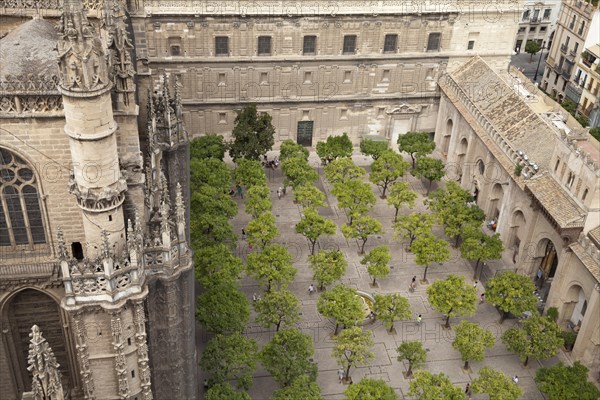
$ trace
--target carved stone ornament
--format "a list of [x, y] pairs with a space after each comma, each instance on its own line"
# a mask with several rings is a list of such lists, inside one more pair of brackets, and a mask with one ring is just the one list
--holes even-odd
[[110, 83], [106, 61], [101, 41], [93, 26], [89, 22], [80, 0], [64, 0], [64, 9], [58, 29], [59, 30], [58, 53], [60, 77], [60, 88], [68, 92], [96, 92], [110, 89]]
[[398, 106], [393, 106], [388, 108], [385, 112], [389, 115], [404, 114], [408, 114], [417, 113], [421, 112], [424, 106], [419, 104], [415, 105], [410, 105], [405, 103]]
[[110, 76], [114, 85], [117, 96], [116, 109], [123, 109], [135, 102], [134, 96], [135, 88], [133, 81], [135, 73], [131, 56], [134, 46], [127, 31], [126, 22], [126, 15], [124, 7], [120, 0], [112, 0], [112, 13], [108, 13], [105, 22], [109, 31], [107, 47], [109, 52]]
[[31, 333], [29, 334], [30, 340], [28, 360], [29, 365], [27, 369], [32, 373], [32, 389], [33, 399], [38, 400], [64, 400], [64, 396], [58, 364], [53, 352], [37, 325], [33, 325]]

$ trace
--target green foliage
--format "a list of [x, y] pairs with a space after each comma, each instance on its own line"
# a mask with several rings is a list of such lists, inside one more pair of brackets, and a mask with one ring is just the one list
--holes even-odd
[[341, 230], [345, 238], [348, 239], [353, 238], [362, 241], [362, 245], [360, 245], [360, 254], [364, 254], [364, 248], [369, 236], [375, 234], [379, 234], [383, 232], [382, 224], [378, 220], [366, 215], [364, 215], [356, 218], [351, 225], [345, 224], [342, 225]]
[[411, 318], [412, 312], [408, 299], [398, 294], [376, 294], [375, 297], [374, 311], [377, 316], [377, 319], [381, 320], [389, 331], [392, 332], [394, 328], [394, 321], [401, 320], [406, 320]]
[[278, 244], [274, 244], [264, 248], [262, 252], [256, 253], [252, 253], [247, 256], [247, 272], [262, 285], [266, 285], [267, 291], [271, 291], [272, 285], [275, 284], [281, 288], [286, 287], [289, 283], [293, 281], [297, 271], [292, 262], [292, 257], [286, 248]]
[[455, 240], [456, 247], [462, 233], [469, 230], [480, 227], [485, 218], [483, 211], [475, 204], [471, 203], [472, 197], [468, 192], [460, 187], [456, 182], [451, 181], [446, 183], [446, 188], [434, 191], [430, 195], [426, 203], [430, 209], [435, 213], [439, 222], [445, 225], [445, 235]]
[[491, 260], [496, 260], [501, 258], [503, 248], [503, 244], [500, 238], [500, 235], [496, 233], [492, 236], [489, 236], [478, 229], [472, 229], [464, 234], [463, 242], [460, 247], [460, 250], [462, 257], [470, 261], [476, 261], [476, 264], [473, 279], [478, 279], [477, 274], [479, 264], [481, 261], [485, 262]]
[[523, 165], [519, 164], [518, 163], [515, 167], [514, 172], [515, 176], [520, 176], [523, 169]]
[[263, 213], [272, 209], [272, 201], [270, 197], [270, 191], [269, 187], [261, 185], [252, 186], [247, 190], [245, 200], [245, 206], [246, 212], [254, 218], [256, 218]]
[[349, 224], [352, 224], [353, 219], [368, 212], [376, 203], [375, 195], [373, 193], [369, 184], [358, 180], [350, 180], [343, 183], [336, 183], [331, 192], [337, 198], [339, 207], [345, 209], [347, 215], [349, 220]]
[[324, 193], [315, 186], [308, 184], [295, 188], [294, 193], [294, 198], [304, 209], [309, 208], [315, 208], [324, 206], [326, 198]]
[[396, 350], [398, 354], [397, 360], [401, 362], [404, 360], [408, 361], [409, 365], [406, 375], [408, 377], [412, 376], [412, 370], [413, 368], [417, 369], [422, 367], [425, 363], [427, 355], [427, 352], [420, 341], [412, 341], [404, 342], [404, 340]]
[[318, 174], [308, 163], [306, 159], [301, 156], [295, 156], [286, 159], [282, 163], [282, 170], [286, 177], [284, 182], [285, 186], [291, 186], [295, 189], [301, 186], [313, 184], [318, 178]]
[[551, 320], [555, 322], [558, 320], [559, 312], [558, 314], [558, 309], [555, 307], [549, 307], [546, 312], [546, 316]]
[[328, 164], [324, 169], [326, 179], [333, 185], [346, 182], [352, 180], [358, 180], [364, 176], [367, 172], [362, 167], [355, 165], [351, 158], [347, 157], [343, 157], [335, 160]]
[[374, 353], [370, 350], [374, 343], [371, 331], [364, 331], [359, 327], [354, 326], [343, 331], [335, 338], [335, 346], [332, 353], [338, 364], [345, 369], [344, 377], [348, 378], [350, 368], [358, 365], [367, 363], [374, 358]]
[[429, 157], [419, 157], [416, 161], [416, 167], [412, 170], [412, 175], [420, 179], [424, 178], [429, 181], [427, 192], [428, 195], [433, 181], [440, 181], [444, 177], [445, 173], [445, 168], [444, 163], [440, 160]]
[[192, 193], [199, 189], [202, 185], [208, 185], [224, 192], [227, 192], [231, 183], [231, 172], [228, 166], [221, 160], [214, 158], [208, 158], [206, 159], [192, 159], [190, 162], [190, 183]]
[[562, 400], [567, 399], [590, 400], [597, 400], [600, 396], [600, 390], [592, 383], [588, 381], [588, 369], [577, 360], [572, 366], [566, 366], [561, 362], [551, 367], [538, 369], [536, 373], [535, 380], [539, 390], [548, 396], [548, 400]]
[[381, 379], [371, 379], [364, 376], [357, 384], [351, 385], [348, 388], [344, 393], [346, 400], [397, 400], [398, 397], [393, 388], [392, 388]]
[[256, 367], [256, 363], [258, 355], [257, 346], [254, 340], [246, 338], [239, 333], [235, 333], [230, 335], [223, 335], [219, 334], [208, 342], [202, 354], [200, 362], [201, 367], [212, 376], [210, 382], [214, 384], [219, 384], [231, 380], [236, 380], [238, 388], [247, 390], [252, 384], [252, 375]]
[[563, 339], [565, 348], [570, 351], [572, 348], [577, 338], [577, 334], [571, 331], [563, 331], [562, 333], [561, 331], [561, 336]]
[[194, 263], [196, 280], [202, 284], [206, 288], [211, 288], [220, 284], [225, 283], [234, 284], [237, 280], [243, 269], [242, 261], [233, 255], [230, 250], [226, 245], [220, 243], [210, 246], [199, 248], [194, 254]]
[[309, 156], [309, 151], [303, 146], [294, 142], [294, 141], [289, 139], [282, 142], [280, 148], [280, 158], [279, 156], [280, 161], [284, 161], [289, 158], [293, 157], [300, 156], [307, 160]]
[[319, 385], [306, 375], [302, 375], [293, 380], [291, 385], [275, 391], [270, 400], [324, 400], [321, 394]]
[[387, 141], [377, 141], [369, 139], [363, 139], [360, 143], [360, 149], [361, 153], [367, 156], [372, 156], [373, 160], [377, 160], [382, 153], [388, 150], [389, 146]]
[[245, 228], [247, 236], [248, 243], [254, 246], [259, 246], [263, 248], [279, 235], [279, 231], [276, 225], [275, 217], [272, 212], [266, 211], [261, 214], [249, 222]]
[[237, 206], [230, 196], [222, 190], [208, 185], [203, 185], [193, 192], [191, 198], [191, 213], [196, 218], [210, 218], [215, 215], [220, 215], [229, 218], [231, 218], [237, 214]]
[[346, 327], [352, 326], [363, 320], [365, 316], [360, 298], [355, 289], [342, 285], [338, 285], [331, 290], [322, 294], [317, 303], [317, 309], [320, 314], [328, 318], [335, 318], [336, 324], [334, 335], [336, 334], [340, 324]]
[[390, 269], [388, 264], [391, 259], [391, 255], [388, 246], [380, 246], [371, 250], [361, 261], [361, 265], [367, 265], [367, 271], [373, 279], [373, 286], [376, 282], [376, 278], [385, 278], [390, 272]]
[[410, 382], [408, 394], [409, 396], [413, 396], [415, 400], [438, 400], [442, 399], [447, 400], [464, 400], [464, 394], [461, 388], [454, 386], [446, 375], [442, 373], [433, 375], [430, 371], [415, 371], [415, 379]]
[[282, 324], [286, 327], [292, 326], [299, 321], [300, 303], [298, 299], [294, 294], [284, 288], [283, 290], [267, 292], [262, 299], [258, 300], [254, 303], [254, 307], [257, 313], [256, 322], [265, 328], [269, 328], [274, 324], [278, 332]]
[[315, 246], [319, 237], [323, 235], [331, 235], [335, 234], [337, 227], [334, 222], [321, 216], [317, 211], [311, 208], [304, 209], [304, 216], [296, 225], [296, 232], [304, 236], [309, 240], [311, 247], [311, 255], [314, 254]]
[[415, 161], [416, 157], [422, 157], [432, 153], [435, 148], [435, 143], [429, 138], [429, 134], [426, 132], [408, 132], [405, 134], [399, 136], [397, 141], [400, 152], [406, 152], [411, 156], [413, 169], [415, 166]]
[[419, 235], [410, 246], [410, 251], [415, 254], [415, 262], [419, 265], [424, 266], [425, 270], [423, 280], [426, 281], [426, 277], [428, 266], [433, 262], [442, 263], [450, 259], [450, 253], [448, 244], [445, 240], [436, 238], [435, 236], [430, 233]]
[[401, 155], [392, 150], [387, 150], [380, 155], [371, 165], [371, 172], [369, 177], [370, 181], [380, 187], [382, 191], [381, 197], [385, 198], [388, 187], [399, 179], [405, 175], [405, 171], [409, 168], [409, 164], [405, 161], [403, 159]]
[[411, 208], [415, 208], [415, 202], [418, 196], [415, 192], [411, 190], [409, 183], [405, 182], [395, 182], [390, 188], [390, 192], [387, 198], [387, 203], [395, 208], [394, 222], [396, 222], [399, 210], [404, 204]]
[[513, 271], [508, 271], [494, 277], [487, 282], [486, 287], [486, 301], [494, 305], [502, 312], [501, 323], [508, 312], [516, 316], [520, 316], [526, 311], [535, 311], [538, 303], [538, 299], [534, 293], [536, 289], [530, 278], [526, 276], [519, 275]]
[[310, 359], [314, 353], [312, 338], [303, 334], [298, 329], [289, 329], [279, 332], [277, 332], [271, 341], [266, 344], [259, 357], [262, 364], [278, 383], [284, 386], [289, 386], [298, 376], [307, 376], [310, 381], [316, 381], [317, 367]]
[[244, 392], [239, 392], [234, 389], [229, 383], [221, 383], [213, 386], [207, 391], [205, 396], [205, 400], [221, 400], [225, 399], [230, 400], [252, 400], [248, 393]]
[[329, 136], [325, 142], [321, 141], [317, 143], [316, 148], [317, 154], [321, 160], [331, 161], [341, 157], [351, 157], [353, 150], [353, 144], [345, 132], [340, 136]]
[[229, 217], [221, 215], [216, 215], [205, 213], [196, 213], [192, 208], [190, 224], [191, 240], [193, 249], [199, 249], [206, 246], [210, 246], [221, 243], [234, 241], [236, 237], [229, 222]]
[[466, 283], [464, 277], [451, 274], [445, 279], [435, 281], [432, 285], [427, 288], [428, 299], [433, 308], [446, 316], [446, 327], [449, 328], [449, 318], [457, 316], [471, 316], [475, 314], [477, 297], [476, 288], [471, 285]]
[[486, 366], [479, 370], [479, 377], [472, 382], [471, 388], [474, 394], [484, 393], [489, 395], [489, 400], [516, 400], [520, 398], [524, 391], [508, 377], [504, 374], [489, 367]]
[[600, 142], [600, 127], [594, 127], [589, 130], [590, 135], [598, 141]]
[[236, 332], [241, 332], [245, 327], [249, 320], [250, 312], [250, 306], [245, 296], [232, 284], [223, 283], [212, 287], [207, 291], [198, 297], [196, 313], [196, 319], [210, 332], [228, 334]]
[[469, 322], [463, 319], [455, 328], [456, 336], [452, 343], [452, 347], [461, 353], [462, 360], [465, 362], [464, 369], [468, 369], [468, 362], [472, 360], [475, 361], [483, 361], [485, 354], [485, 350], [494, 346], [494, 336], [491, 331], [481, 327], [476, 323]]
[[394, 226], [394, 238], [411, 239], [409, 244], [411, 246], [416, 238], [425, 235], [431, 235], [431, 232], [434, 221], [434, 216], [431, 214], [413, 212], [412, 214], [400, 216]]
[[232, 134], [234, 141], [229, 146], [229, 153], [233, 160], [236, 161], [241, 158], [245, 158], [253, 160], [258, 160], [260, 156], [266, 154], [267, 151], [271, 150], [274, 143], [274, 137], [275, 129], [272, 124], [272, 118], [267, 112], [259, 116], [255, 104], [251, 104], [246, 106], [240, 111], [239, 111], [234, 123], [235, 125]]
[[503, 343], [507, 346], [508, 350], [517, 353], [526, 366], [530, 357], [540, 360], [547, 359], [553, 357], [557, 354], [559, 349], [564, 343], [561, 329], [556, 322], [550, 320], [535, 313], [533, 316], [522, 321], [521, 326], [508, 329], [502, 336]]
[[542, 47], [541, 44], [536, 41], [532, 40], [528, 40], [526, 43], [525, 49], [524, 51], [529, 54], [530, 54], [530, 62], [533, 57], [536, 54], [540, 51]]
[[235, 182], [243, 187], [248, 188], [256, 185], [267, 186], [267, 179], [262, 164], [258, 160], [242, 159], [236, 160], [236, 166], [233, 172], [233, 175]]
[[195, 138], [190, 141], [190, 159], [211, 159], [223, 160], [226, 149], [226, 145], [222, 135], [208, 134], [207, 135]]
[[343, 254], [340, 250], [332, 249], [330, 250], [320, 250], [317, 254], [309, 256], [309, 265], [313, 272], [314, 273], [313, 278], [317, 283], [322, 291], [325, 286], [329, 285], [343, 277], [347, 268], [347, 262]]

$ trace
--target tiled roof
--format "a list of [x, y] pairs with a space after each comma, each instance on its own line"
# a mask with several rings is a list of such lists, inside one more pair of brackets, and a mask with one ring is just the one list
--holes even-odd
[[530, 108], [524, 100], [518, 95], [510, 84], [499, 75], [480, 57], [475, 57], [450, 74], [453, 80], [460, 85], [469, 98], [505, 140], [511, 144], [514, 149], [522, 151], [542, 169], [548, 163], [558, 137], [558, 132]]
[[572, 200], [569, 195], [553, 177], [547, 173], [543, 173], [534, 177], [526, 182], [526, 186], [545, 209], [562, 229], [567, 228], [579, 228], [584, 226], [585, 215], [585, 211]]
[[600, 265], [597, 260], [594, 259], [585, 249], [581, 244], [576, 242], [569, 246], [573, 251], [576, 256], [580, 259], [582, 263], [586, 268], [590, 272], [597, 282], [600, 282]]
[[596, 246], [600, 247], [600, 226], [597, 227], [593, 229], [588, 232], [588, 236], [595, 242]]

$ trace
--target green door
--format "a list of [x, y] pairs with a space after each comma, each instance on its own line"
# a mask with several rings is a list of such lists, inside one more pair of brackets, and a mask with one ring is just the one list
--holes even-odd
[[312, 141], [314, 121], [298, 121], [297, 138], [297, 143], [306, 147], [312, 147]]

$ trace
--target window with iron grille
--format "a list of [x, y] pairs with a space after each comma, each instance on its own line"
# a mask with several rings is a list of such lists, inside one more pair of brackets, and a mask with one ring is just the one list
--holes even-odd
[[471, 40], [467, 42], [469, 43], [468, 44], [467, 49], [469, 50], [473, 50], [474, 48], [475, 41]]
[[229, 55], [229, 51], [228, 42], [229, 38], [227, 37], [222, 36], [218, 36], [216, 37], [215, 38], [215, 55], [220, 56], [225, 56]]
[[258, 39], [258, 55], [270, 55], [271, 53], [271, 37], [269, 36], [259, 36]]
[[34, 245], [46, 243], [46, 234], [44, 228], [39, 194], [35, 175], [27, 163], [17, 155], [5, 149], [0, 149], [0, 246], [12, 247], [13, 249], [20, 248], [34, 249]]
[[388, 34], [385, 36], [384, 43], [384, 53], [395, 53], [397, 49], [397, 41], [398, 35], [396, 34]]
[[427, 50], [428, 51], [438, 51], [440, 48], [441, 37], [441, 33], [430, 33], [428, 37]]
[[316, 36], [312, 35], [307, 35], [309, 36], [304, 36], [303, 41], [303, 54], [306, 55], [311, 55], [316, 54]]
[[357, 36], [355, 35], [346, 35], [344, 36], [343, 49], [343, 54], [354, 54], [356, 50], [356, 42]]

